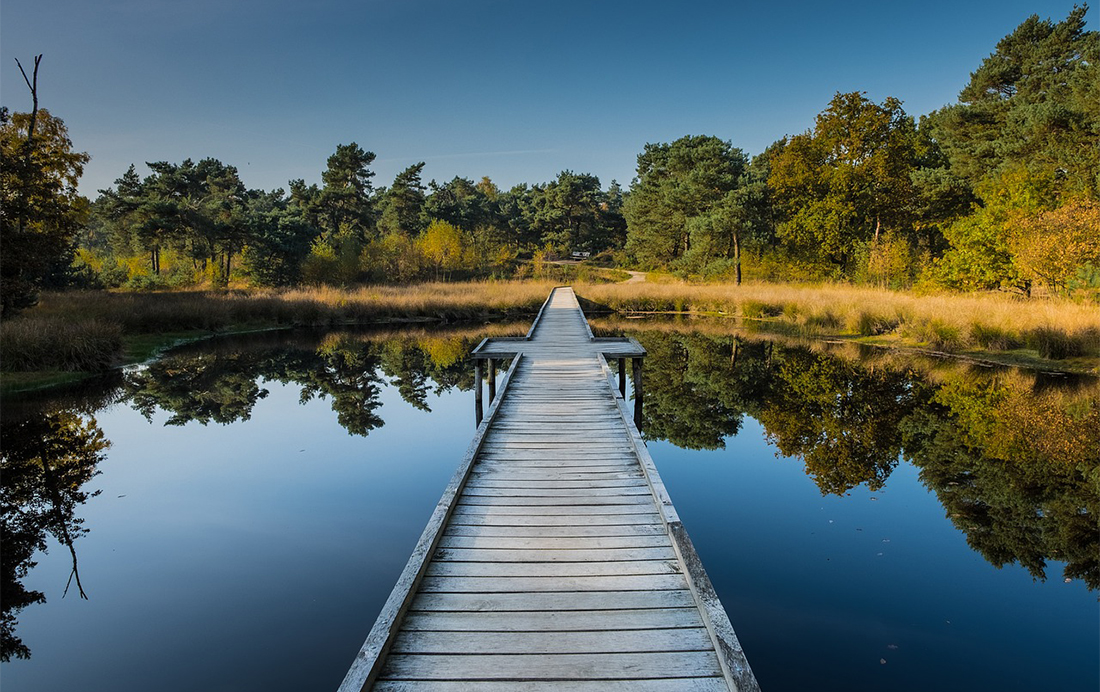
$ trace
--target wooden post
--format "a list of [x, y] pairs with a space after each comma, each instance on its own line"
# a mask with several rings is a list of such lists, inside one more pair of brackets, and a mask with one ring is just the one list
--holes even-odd
[[480, 426], [483, 418], [482, 383], [482, 363], [480, 358], [475, 358], [475, 380], [474, 384], [475, 392], [475, 425]]
[[626, 358], [618, 358], [618, 376], [619, 390], [622, 398], [625, 400], [626, 396]]
[[490, 405], [495, 400], [496, 396], [496, 361], [491, 358], [488, 361], [488, 397]]
[[642, 431], [643, 391], [642, 366], [642, 358], [632, 358], [634, 386], [634, 397], [635, 401], [634, 408], [634, 422], [639, 431]]

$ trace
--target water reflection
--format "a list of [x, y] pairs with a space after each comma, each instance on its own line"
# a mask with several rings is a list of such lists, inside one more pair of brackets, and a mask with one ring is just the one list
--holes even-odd
[[180, 350], [126, 377], [126, 400], [149, 420], [158, 409], [171, 413], [167, 425], [182, 425], [190, 422], [226, 424], [249, 419], [256, 403], [268, 395], [262, 381], [299, 385], [302, 404], [319, 397], [329, 399], [340, 423], [350, 434], [364, 436], [385, 423], [376, 413], [384, 377], [397, 388], [404, 400], [420, 410], [429, 411], [427, 397], [457, 387], [464, 390], [472, 387], [472, 368], [467, 358], [481, 332], [453, 334], [405, 334], [397, 337], [343, 332], [324, 335], [299, 335], [290, 339], [269, 336], [220, 341], [212, 350], [207, 344]]
[[[1094, 379], [1053, 378], [1011, 370], [988, 370], [858, 348], [835, 348], [749, 338], [691, 324], [660, 328], [605, 322], [595, 325], [605, 333], [626, 331], [647, 347], [645, 434], [690, 449], [717, 449], [740, 431], [747, 416], [760, 422], [778, 453], [800, 458], [822, 493], [842, 495], [859, 485], [880, 489], [903, 458], [913, 464], [972, 548], [995, 566], [1019, 563], [1038, 579], [1046, 579], [1048, 560], [1064, 563], [1064, 577], [1083, 580], [1091, 590], [1100, 587], [1100, 544], [1096, 520], [1100, 513], [1100, 400]], [[266, 333], [202, 343], [179, 349], [146, 367], [107, 377], [80, 390], [26, 402], [5, 402], [0, 431], [2, 446], [2, 652], [3, 660], [31, 655], [15, 631], [19, 611], [46, 598], [22, 583], [51, 537], [72, 554], [71, 588], [83, 595], [76, 556], [80, 538], [85, 532], [79, 507], [96, 493], [85, 489], [109, 447], [92, 414], [107, 405], [125, 405], [168, 425], [226, 424], [249, 419], [273, 382], [297, 387], [300, 403], [327, 398], [340, 424], [350, 435], [365, 436], [384, 425], [380, 412], [382, 387], [389, 383], [409, 405], [428, 412], [433, 394], [473, 387], [473, 368], [467, 356], [482, 337], [524, 333], [526, 324], [465, 329], [311, 333]]]
[[[691, 449], [723, 448], [723, 438], [737, 433], [744, 415], [759, 420], [779, 454], [800, 458], [823, 494], [842, 495], [858, 485], [881, 489], [902, 457], [918, 467], [923, 484], [935, 493], [953, 524], [964, 533], [970, 546], [997, 568], [1017, 562], [1036, 579], [1046, 580], [1048, 560], [1064, 561], [1063, 578], [1083, 580], [1091, 590], [1100, 587], [1100, 396], [1095, 378], [1059, 378], [1007, 369], [995, 370], [902, 357], [878, 350], [811, 348], [702, 332], [697, 325], [680, 332], [670, 328], [647, 330], [632, 326], [624, 332], [638, 339], [647, 349], [645, 435]], [[617, 325], [604, 323], [604, 332], [624, 331]]]
[[257, 402], [269, 395], [264, 382], [298, 385], [300, 403], [328, 398], [341, 426], [351, 435], [365, 436], [385, 423], [378, 413], [383, 382], [393, 385], [408, 404], [429, 412], [428, 398], [454, 388], [472, 390], [474, 372], [467, 355], [485, 334], [522, 335], [526, 324], [441, 330], [412, 329], [399, 332], [271, 333], [221, 339], [180, 348], [143, 368], [102, 378], [47, 398], [39, 394], [20, 400], [6, 402], [0, 428], [0, 520], [3, 530], [0, 629], [0, 660], [31, 657], [31, 650], [16, 636], [17, 615], [28, 605], [45, 602], [45, 593], [24, 588], [22, 581], [36, 564], [35, 553], [47, 551], [47, 536], [51, 536], [73, 556], [70, 583], [83, 598], [87, 598], [79, 577], [76, 542], [87, 531], [78, 515], [79, 506], [98, 493], [84, 490], [110, 445], [90, 414], [106, 406], [123, 402], [152, 422], [157, 411], [168, 413], [165, 425], [181, 426], [190, 422], [228, 424], [249, 419]]
[[87, 598], [80, 579], [75, 540], [87, 531], [77, 513], [77, 508], [99, 492], [88, 492], [82, 488], [95, 475], [109, 445], [94, 419], [69, 410], [47, 412], [40, 416], [11, 422], [6, 415], [2, 427], [2, 483], [0, 487], [0, 524], [3, 530], [3, 550], [0, 554], [0, 596], [2, 603], [0, 614], [0, 660], [30, 657], [30, 650], [15, 633], [18, 613], [27, 606], [45, 601], [44, 593], [25, 589], [21, 581], [35, 565], [34, 554], [47, 549], [47, 534], [70, 551], [72, 567], [65, 593], [74, 585], [81, 598]]

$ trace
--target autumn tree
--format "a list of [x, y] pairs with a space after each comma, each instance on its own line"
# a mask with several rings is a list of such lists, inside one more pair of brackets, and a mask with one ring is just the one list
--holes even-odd
[[6, 108], [0, 108], [0, 266], [0, 318], [8, 318], [37, 302], [38, 291], [51, 272], [66, 269], [72, 258], [75, 237], [85, 221], [88, 213], [88, 201], [77, 193], [76, 185], [89, 158], [88, 154], [75, 151], [63, 121], [38, 106], [37, 77], [41, 56], [36, 56], [32, 79], [24, 75], [33, 98], [32, 112], [10, 114]]
[[432, 222], [421, 236], [418, 242], [421, 251], [434, 268], [437, 280], [447, 278], [451, 272], [462, 266], [464, 249], [461, 229], [447, 222], [438, 220]]
[[1015, 263], [1021, 274], [1030, 279], [1040, 281], [1056, 292], [1066, 292], [1083, 267], [1100, 268], [1100, 205], [1088, 200], [1071, 202], [1056, 209], [1028, 218], [1021, 223], [1009, 242], [1015, 256]]

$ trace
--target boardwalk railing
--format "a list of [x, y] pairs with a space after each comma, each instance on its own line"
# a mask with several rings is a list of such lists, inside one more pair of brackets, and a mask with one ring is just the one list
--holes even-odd
[[498, 396], [493, 397], [468, 449], [340, 689], [344, 692], [367, 690], [631, 690], [759, 690], [729, 620], [682, 525], [625, 402], [623, 385], [616, 393], [607, 358], [640, 358], [645, 353], [635, 341], [594, 339], [570, 288], [553, 290], [525, 338], [486, 340], [475, 351], [479, 359], [514, 357]]

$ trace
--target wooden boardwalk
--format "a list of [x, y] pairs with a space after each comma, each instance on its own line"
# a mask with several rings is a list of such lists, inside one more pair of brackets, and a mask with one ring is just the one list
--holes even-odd
[[738, 690], [759, 690], [727, 618], [678, 518], [621, 396], [613, 388], [607, 359], [644, 355], [635, 341], [594, 339], [571, 288], [553, 290], [527, 338], [485, 341], [474, 354], [480, 358], [517, 356], [401, 577], [341, 687], [341, 691], [603, 690]]

